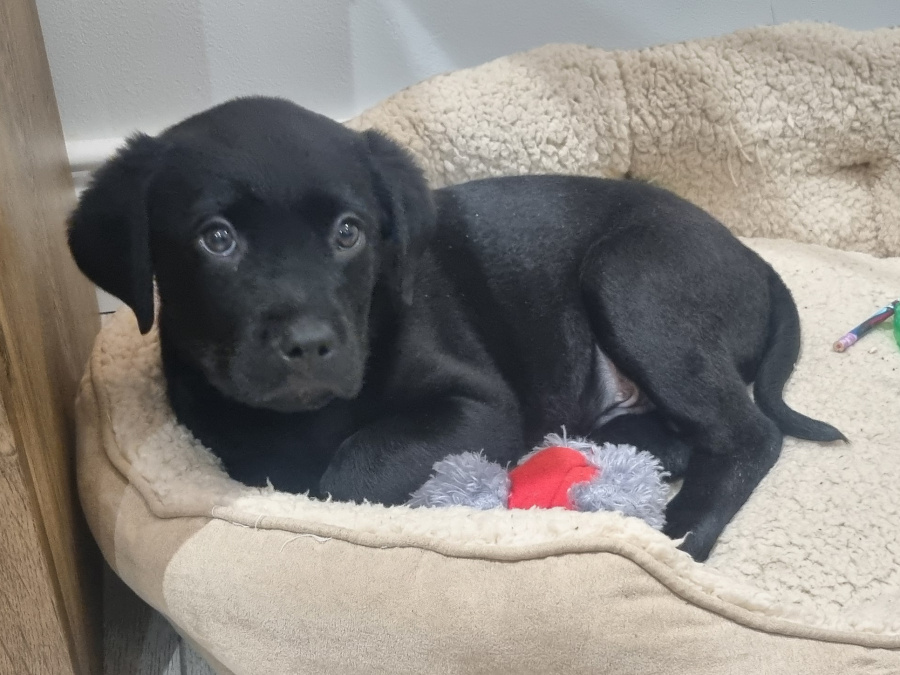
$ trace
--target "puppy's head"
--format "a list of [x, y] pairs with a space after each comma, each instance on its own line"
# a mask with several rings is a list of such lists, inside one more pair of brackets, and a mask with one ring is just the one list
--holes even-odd
[[411, 303], [416, 260], [433, 229], [435, 217], [430, 192], [420, 171], [400, 147], [374, 130], [358, 134], [333, 121], [279, 99], [250, 98], [231, 101], [189, 118], [155, 137], [136, 135], [97, 173], [69, 221], [69, 244], [75, 261], [86, 276], [133, 308], [142, 333], [154, 323], [154, 276], [160, 300], [159, 314], [161, 337], [181, 358], [196, 366], [224, 395], [250, 405], [286, 411], [317, 409], [335, 397], [352, 398], [360, 391], [368, 348], [369, 313], [376, 284], [392, 290], [399, 302]]

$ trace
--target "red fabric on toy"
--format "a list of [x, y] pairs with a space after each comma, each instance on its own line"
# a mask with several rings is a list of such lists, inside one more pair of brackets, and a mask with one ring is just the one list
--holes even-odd
[[599, 470], [588, 462], [583, 454], [571, 448], [555, 446], [542, 450], [509, 472], [510, 488], [508, 507], [521, 509], [535, 507], [547, 508], [562, 507], [572, 510], [574, 508], [568, 496], [569, 489], [575, 484], [592, 480], [599, 474]]

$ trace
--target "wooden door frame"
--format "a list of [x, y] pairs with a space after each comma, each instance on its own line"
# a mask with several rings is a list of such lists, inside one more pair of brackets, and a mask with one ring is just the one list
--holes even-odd
[[85, 675], [102, 672], [101, 646], [100, 557], [84, 522], [77, 497], [74, 467], [74, 399], [80, 377], [100, 323], [94, 287], [80, 275], [70, 257], [65, 240], [65, 219], [74, 202], [74, 191], [50, 72], [34, 0], [1, 0], [0, 5], [0, 644], [0, 672], [20, 674]]

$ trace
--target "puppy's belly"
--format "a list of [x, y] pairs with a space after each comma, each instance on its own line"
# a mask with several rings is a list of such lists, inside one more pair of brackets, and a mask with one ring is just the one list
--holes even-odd
[[599, 348], [595, 346], [594, 361], [594, 375], [593, 384], [596, 388], [589, 412], [589, 428], [597, 429], [616, 417], [627, 414], [635, 414], [647, 412], [653, 409], [653, 404], [634, 382], [627, 378]]

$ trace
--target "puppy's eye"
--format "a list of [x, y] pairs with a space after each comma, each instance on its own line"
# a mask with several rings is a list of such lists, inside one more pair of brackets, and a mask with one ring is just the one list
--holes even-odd
[[227, 256], [233, 253], [237, 246], [237, 242], [234, 230], [231, 224], [226, 220], [220, 217], [216, 217], [209, 220], [205, 225], [200, 236], [199, 241], [202, 248], [209, 253], [218, 256]]
[[362, 232], [360, 226], [360, 221], [354, 216], [346, 215], [339, 218], [337, 222], [337, 226], [335, 230], [334, 239], [335, 246], [340, 250], [349, 250], [360, 244], [362, 237]]

